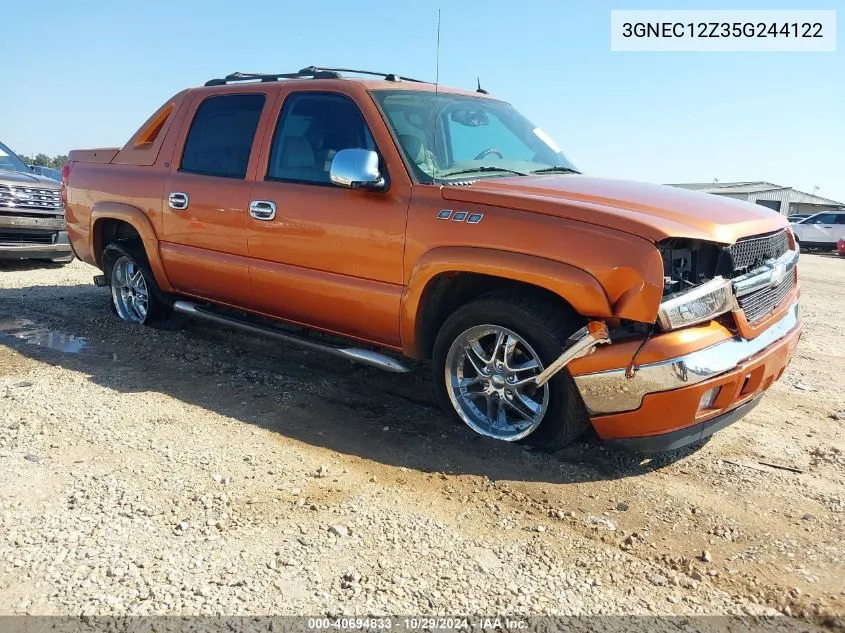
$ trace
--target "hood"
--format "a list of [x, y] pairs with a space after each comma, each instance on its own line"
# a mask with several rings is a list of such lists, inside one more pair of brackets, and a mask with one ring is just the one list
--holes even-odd
[[0, 184], [7, 184], [19, 186], [36, 186], [41, 188], [57, 190], [61, 188], [61, 183], [48, 177], [38, 175], [34, 173], [29, 173], [11, 170], [6, 170], [0, 169]]
[[483, 204], [510, 208], [584, 222], [619, 230], [656, 242], [671, 237], [697, 239], [729, 245], [742, 237], [774, 231], [788, 226], [787, 218], [766, 207], [717, 195], [692, 191], [676, 187], [572, 174], [557, 174], [477, 180], [468, 186], [445, 186], [440, 189], [445, 200], [469, 204]]

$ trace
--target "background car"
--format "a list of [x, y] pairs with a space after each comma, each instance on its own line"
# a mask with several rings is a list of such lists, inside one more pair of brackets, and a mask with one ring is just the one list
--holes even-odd
[[39, 175], [48, 177], [61, 183], [61, 171], [49, 167], [37, 165], [29, 165], [33, 172]]
[[791, 227], [802, 248], [832, 250], [836, 249], [837, 243], [841, 238], [845, 238], [845, 210], [817, 213], [798, 223], [792, 223]]
[[793, 214], [789, 215], [787, 219], [792, 223], [800, 222], [809, 217], [813, 214]]
[[0, 259], [23, 260], [43, 260], [58, 263], [70, 263], [74, 258], [66, 228], [60, 181], [37, 173], [12, 150], [0, 142]]

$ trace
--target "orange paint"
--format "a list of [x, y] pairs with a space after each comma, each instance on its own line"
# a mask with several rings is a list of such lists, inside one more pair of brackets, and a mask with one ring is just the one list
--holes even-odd
[[[660, 435], [695, 425], [725, 413], [753, 399], [771, 386], [782, 374], [789, 362], [802, 333], [800, 324], [788, 335], [759, 354], [728, 373], [692, 386], [655, 394], [646, 395], [640, 408], [635, 411], [617, 414], [597, 416], [591, 420], [595, 429], [601, 439], [617, 439]], [[699, 411], [699, 402], [706, 391], [721, 386], [721, 390], [711, 409]]]
[[[68, 231], [75, 250], [83, 261], [100, 267], [104, 222], [123, 222], [139, 234], [157, 281], [164, 291], [207, 300], [378, 345], [415, 357], [426, 354], [419, 341], [426, 292], [445, 275], [469, 273], [520, 282], [558, 295], [586, 320], [599, 318], [614, 327], [625, 321], [654, 324], [663, 293], [664, 267], [655, 243], [670, 236], [730, 244], [739, 238], [782, 229], [788, 224], [781, 216], [746, 203], [676, 188], [577, 175], [542, 175], [479, 179], [470, 186], [437, 186], [416, 182], [370, 91], [379, 89], [433, 91], [433, 85], [349, 79], [316, 79], [227, 85], [183, 90], [161, 105], [123, 147], [73, 151], [66, 190]], [[268, 179], [275, 125], [290, 95], [316, 91], [340, 94], [357, 105], [376, 145], [390, 188], [381, 193]], [[799, 334], [795, 333], [732, 373], [693, 387], [646, 397], [640, 410], [594, 418], [601, 437], [614, 438], [653, 434], [686, 426], [734, 407], [754, 395], [736, 391], [740, 375], [755, 374], [754, 394], [766, 388], [784, 368]], [[225, 178], [181, 171], [182, 153], [195, 113], [209, 97], [228, 94], [265, 96], [244, 178]], [[740, 312], [700, 325], [656, 336], [638, 351], [638, 364], [655, 363], [716, 344], [738, 334], [750, 339], [777, 321], [798, 294], [797, 288], [773, 315], [751, 326]], [[572, 375], [626, 367], [641, 340], [602, 346], [569, 366]], [[255, 220], [247, 211], [252, 200], [273, 200], [278, 207], [273, 221]], [[724, 386], [716, 411], [695, 412], [702, 392], [716, 384]], [[478, 223], [459, 222], [437, 216], [442, 210], [482, 215]], [[183, 192], [191, 199], [187, 210], [174, 210], [167, 204], [170, 192]], [[440, 86], [443, 93], [492, 98]]]

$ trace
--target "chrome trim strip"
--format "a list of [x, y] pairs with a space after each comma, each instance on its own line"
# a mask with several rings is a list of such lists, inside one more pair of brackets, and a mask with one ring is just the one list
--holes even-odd
[[799, 256], [798, 251], [789, 251], [777, 259], [768, 261], [761, 266], [733, 280], [734, 293], [738, 298], [766, 288], [776, 286], [791, 273], [797, 264]]
[[800, 301], [795, 301], [782, 319], [753, 339], [734, 338], [701, 350], [669, 360], [637, 367], [633, 378], [626, 379], [624, 367], [574, 377], [590, 414], [597, 415], [635, 410], [641, 406], [643, 398], [647, 394], [666, 391], [699, 383], [729, 371], [761, 352], [790, 333], [800, 323]]

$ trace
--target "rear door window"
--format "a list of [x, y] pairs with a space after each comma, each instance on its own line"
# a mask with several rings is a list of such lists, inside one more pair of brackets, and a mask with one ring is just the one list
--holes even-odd
[[197, 111], [188, 134], [179, 171], [215, 176], [241, 179], [245, 178], [254, 139], [266, 98], [264, 94], [216, 95], [203, 101]]

